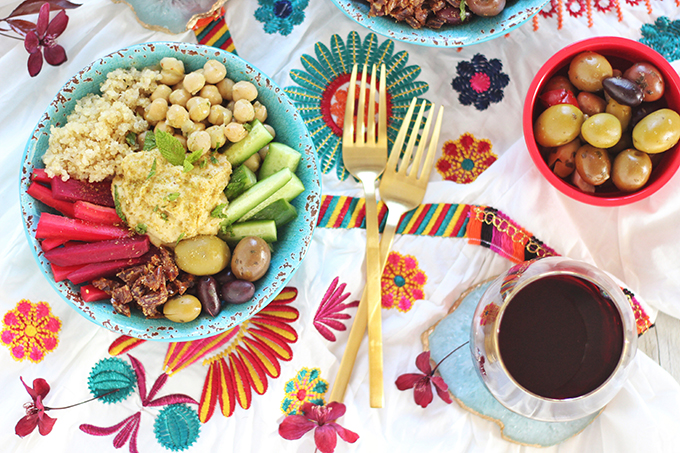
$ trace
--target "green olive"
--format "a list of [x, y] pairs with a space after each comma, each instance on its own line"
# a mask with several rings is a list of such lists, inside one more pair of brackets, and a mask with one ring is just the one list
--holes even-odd
[[583, 138], [586, 142], [597, 148], [608, 148], [613, 146], [620, 140], [622, 132], [621, 124], [617, 117], [609, 113], [599, 113], [587, 118], [583, 123], [581, 131]]
[[603, 149], [597, 148], [591, 145], [587, 144], [582, 146], [577, 150], [575, 159], [576, 169], [582, 179], [587, 183], [596, 186], [603, 184], [610, 177], [611, 163], [608, 153]]
[[231, 255], [228, 245], [222, 240], [215, 236], [197, 236], [192, 238], [180, 241], [175, 248], [175, 260], [178, 267], [182, 270], [188, 273], [199, 276], [216, 274], [224, 269], [228, 265]]
[[263, 276], [269, 268], [271, 257], [271, 252], [268, 244], [262, 239], [258, 237], [247, 237], [240, 240], [234, 249], [231, 261], [231, 269], [235, 277], [240, 280], [244, 280], [252, 282], [257, 280]]
[[612, 168], [612, 174], [611, 178], [616, 187], [620, 190], [626, 192], [632, 192], [644, 186], [649, 179], [652, 169], [652, 162], [648, 154], [634, 149], [628, 149], [619, 153], [615, 159]]
[[184, 294], [184, 295], [172, 297], [163, 305], [163, 313], [165, 317], [171, 321], [183, 323], [189, 322], [197, 318], [201, 312], [202, 305], [199, 299], [192, 295]]
[[550, 147], [557, 147], [568, 143], [577, 138], [580, 132], [584, 117], [582, 112], [576, 106], [569, 104], [558, 104], [548, 108], [539, 116], [534, 125], [534, 133], [537, 141], [541, 146]]
[[580, 139], [576, 139], [564, 145], [551, 149], [547, 159], [548, 165], [555, 174], [561, 178], [566, 178], [575, 170], [575, 153], [581, 145]]
[[613, 76], [613, 69], [611, 65], [605, 57], [595, 52], [590, 51], [586, 51], [575, 56], [570, 63], [568, 74], [571, 82], [576, 88], [582, 91], [595, 92], [599, 91], [603, 89], [602, 80]]
[[663, 152], [674, 146], [680, 138], [680, 115], [672, 110], [665, 108], [651, 113], [638, 122], [633, 130], [633, 143], [635, 148], [646, 153], [654, 154]]
[[618, 103], [616, 100], [610, 98], [606, 106], [605, 112], [614, 115], [619, 121], [621, 125], [621, 129], [624, 131], [628, 129], [632, 116], [632, 107]]

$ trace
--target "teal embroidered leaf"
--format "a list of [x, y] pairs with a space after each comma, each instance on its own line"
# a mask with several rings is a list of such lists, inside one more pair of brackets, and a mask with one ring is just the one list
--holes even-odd
[[[100, 360], [93, 368], [88, 378], [88, 388], [93, 397], [98, 397], [105, 395], [99, 399], [106, 403], [113, 403], [122, 401], [128, 397], [133, 391], [137, 382], [135, 373], [129, 363], [117, 357], [111, 357]], [[108, 393], [116, 389], [113, 393]]]
[[363, 44], [363, 61], [359, 62], [361, 64], [368, 64], [369, 75], [371, 70], [371, 65], [374, 64], [377, 59], [376, 51], [378, 46], [378, 39], [376, 34], [370, 33], [365, 37]]
[[349, 33], [346, 43], [347, 50], [350, 62], [350, 71], [351, 67], [354, 63], [363, 64], [364, 60], [363, 55], [361, 44], [361, 39], [359, 35], [355, 30]]
[[172, 451], [180, 451], [185, 450], [191, 446], [197, 439], [200, 433], [200, 421], [197, 412], [193, 409], [184, 404], [172, 404], [163, 408], [158, 415], [154, 424], [154, 431], [157, 441], [164, 447]]
[[291, 78], [297, 83], [311, 91], [310, 95], [317, 96], [321, 99], [322, 94], [326, 85], [323, 80], [317, 79], [314, 75], [306, 71], [296, 70], [291, 70]]
[[321, 64], [313, 57], [306, 54], [302, 54], [301, 61], [303, 65], [313, 79], [317, 85], [319, 85], [322, 89], [328, 85], [331, 81], [327, 75], [323, 73], [323, 69]]
[[295, 388], [295, 384], [293, 380], [289, 380], [285, 385], [285, 389], [286, 393], [288, 393], [292, 392]]
[[321, 394], [325, 393], [327, 391], [328, 387], [327, 383], [324, 381], [320, 381], [315, 384], [313, 388], [312, 387], [313, 392]]
[[325, 76], [329, 79], [329, 83], [338, 76], [341, 74], [336, 71], [334, 67], [335, 61], [332, 53], [324, 44], [319, 42], [315, 46], [315, 51], [316, 57]]
[[310, 375], [310, 381], [312, 381], [318, 378], [320, 374], [320, 373], [319, 369], [315, 369], [312, 369]]
[[335, 33], [331, 38], [331, 52], [333, 56], [334, 60], [338, 66], [339, 72], [346, 74], [351, 72], [352, 67], [352, 63], [349, 58], [346, 47], [344, 42], [340, 36]]
[[[322, 94], [315, 89], [313, 90], [302, 87], [293, 86], [291, 87], [286, 87], [284, 91], [293, 101], [306, 102], [321, 102], [322, 98]], [[297, 80], [293, 70], [290, 75], [292, 79], [301, 84], [306, 83]]]

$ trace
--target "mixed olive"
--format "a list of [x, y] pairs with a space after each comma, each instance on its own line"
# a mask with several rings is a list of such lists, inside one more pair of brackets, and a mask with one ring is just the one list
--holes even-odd
[[680, 115], [664, 103], [665, 82], [658, 68], [648, 62], [636, 62], [623, 67], [614, 67], [607, 57], [592, 51], [584, 51], [574, 57], [564, 72], [556, 75], [547, 80], [539, 96], [543, 109], [534, 122], [534, 136], [542, 151], [549, 168], [559, 177], [567, 180], [584, 192], [611, 191], [633, 192], [643, 187], [649, 180], [654, 164], [660, 160], [659, 155], [675, 146], [680, 139]]
[[193, 293], [170, 298], [163, 306], [164, 316], [174, 322], [189, 322], [198, 317], [202, 311], [213, 317], [221, 311], [223, 303], [240, 304], [249, 301], [255, 293], [254, 282], [264, 276], [270, 266], [271, 254], [269, 244], [259, 237], [246, 237], [240, 240], [232, 251], [226, 242], [216, 236], [199, 236], [180, 241], [175, 248], [175, 264], [183, 271], [198, 277], [196, 284], [189, 292]]

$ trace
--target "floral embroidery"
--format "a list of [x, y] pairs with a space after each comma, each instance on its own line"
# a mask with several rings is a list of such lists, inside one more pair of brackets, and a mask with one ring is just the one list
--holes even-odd
[[489, 60], [484, 56], [480, 54], [476, 54], [471, 61], [462, 61], [458, 63], [457, 68], [458, 77], [453, 80], [451, 85], [455, 90], [459, 92], [459, 102], [464, 105], [474, 105], [476, 109], [481, 111], [487, 109], [491, 103], [497, 103], [503, 100], [503, 89], [509, 84], [509, 79], [508, 75], [502, 72], [502, 64], [500, 60], [496, 59]]
[[315, 315], [313, 323], [316, 328], [323, 337], [329, 341], [336, 341], [335, 335], [331, 332], [330, 328], [340, 331], [346, 331], [346, 326], [340, 320], [345, 320], [350, 318], [350, 314], [339, 313], [345, 309], [358, 306], [359, 301], [345, 303], [344, 301], [349, 297], [350, 293], [342, 293], [347, 285], [344, 283], [338, 286], [339, 277], [335, 277], [323, 298]]
[[382, 304], [383, 308], [396, 308], [403, 312], [409, 311], [412, 307], [414, 302], [424, 298], [424, 293], [422, 289], [427, 280], [427, 276], [419, 269], [417, 261], [413, 256], [407, 255], [405, 257], [396, 252], [391, 252], [388, 257], [386, 265], [381, 279], [382, 295]]
[[[186, 449], [195, 442], [199, 434], [199, 426], [197, 413], [184, 404], [199, 404], [192, 398], [183, 394], [172, 394], [156, 398], [157, 394], [167, 381], [168, 375], [163, 373], [157, 378], [151, 389], [147, 392], [145, 367], [133, 356], [128, 355], [134, 372], [139, 393], [142, 407], [165, 407], [157, 416], [154, 428], [158, 442], [166, 448], [174, 451]], [[118, 433], [113, 440], [113, 446], [117, 449], [122, 447], [129, 442], [129, 452], [137, 453], [137, 437], [141, 420], [141, 410], [117, 424], [109, 427], [100, 427], [89, 424], [83, 424], [79, 426], [80, 430], [90, 435], [105, 436]], [[103, 361], [96, 365], [89, 377], [91, 391], [96, 398], [101, 396], [92, 385], [92, 381], [98, 381], [97, 376], [101, 375], [101, 371], [107, 367], [102, 365]], [[106, 359], [110, 365], [122, 359]], [[128, 388], [126, 380], [124, 390]], [[126, 393], [123, 399], [130, 394]]]
[[[407, 66], [408, 56], [406, 51], [395, 52], [395, 45], [392, 40], [378, 41], [378, 36], [370, 32], [362, 42], [358, 32], [350, 32], [345, 42], [339, 35], [333, 35], [329, 47], [320, 42], [315, 45], [315, 56], [303, 55], [301, 61], [305, 70], [292, 69], [290, 73], [291, 79], [299, 86], [288, 86], [284, 90], [294, 102], [305, 122], [319, 154], [321, 171], [325, 174], [335, 171], [339, 179], [344, 180], [349, 176], [342, 161], [341, 144], [347, 88], [353, 64], [368, 62], [379, 66], [384, 63], [387, 70], [387, 103], [388, 147], [391, 149], [412, 97], [422, 96], [429, 88], [428, 84], [417, 80], [422, 68], [416, 66]], [[370, 74], [367, 78], [367, 83], [371, 83]]]
[[[622, 5], [626, 5], [634, 7], [641, 5], [645, 8], [647, 13], [651, 15], [653, 11], [651, 0], [565, 0], [550, 0], [538, 14], [534, 16], [532, 20], [534, 31], [539, 30], [539, 17], [548, 18], [557, 17], [557, 29], [563, 29], [565, 12], [571, 17], [581, 19], [585, 17], [589, 28], [593, 26], [593, 11], [601, 13], [608, 13], [615, 10], [619, 22], [622, 22], [624, 17]], [[676, 1], [676, 5], [678, 0], [669, 0]]]
[[328, 389], [328, 383], [320, 377], [320, 370], [316, 368], [311, 370], [307, 368], [304, 368], [297, 373], [295, 378], [288, 381], [284, 387], [286, 394], [281, 407], [283, 412], [287, 415], [300, 414], [303, 404], [308, 403], [321, 406], [325, 405], [324, 395]]
[[454, 141], [448, 140], [444, 144], [441, 158], [437, 161], [436, 166], [437, 170], [445, 180], [452, 181], [461, 184], [467, 184], [472, 182], [492, 164], [496, 161], [497, 157], [492, 151], [492, 145], [490, 141], [486, 139], [476, 139], [472, 134], [466, 133]]
[[628, 299], [635, 316], [638, 336], [640, 335], [649, 329], [652, 325], [651, 321], [649, 317], [644, 310], [639, 302], [631, 291], [626, 288], [621, 288], [627, 298]]
[[480, 323], [482, 326], [490, 324], [494, 322], [499, 312], [499, 306], [493, 303], [489, 303], [489, 304], [485, 306], [481, 316]]
[[669, 61], [680, 60], [680, 20], [671, 21], [668, 17], [663, 16], [656, 19], [655, 24], [644, 24], [641, 28], [642, 37], [640, 42], [654, 49], [662, 55]]
[[264, 23], [264, 31], [269, 34], [279, 33], [284, 36], [289, 35], [292, 31], [294, 26], [301, 24], [305, 18], [304, 10], [307, 8], [309, 0], [258, 0], [259, 7], [255, 12], [255, 18], [260, 22]]
[[14, 309], [7, 312], [3, 318], [3, 329], [0, 335], [0, 341], [9, 348], [11, 356], [18, 361], [29, 360], [34, 363], [42, 361], [46, 354], [54, 350], [58, 344], [58, 334], [61, 328], [61, 321], [56, 317], [52, 315], [50, 306], [45, 302], [34, 304], [27, 300], [21, 300]]

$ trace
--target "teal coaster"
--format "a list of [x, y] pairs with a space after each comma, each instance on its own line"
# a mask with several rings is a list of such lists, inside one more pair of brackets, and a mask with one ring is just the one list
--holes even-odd
[[[520, 444], [538, 447], [546, 447], [556, 445], [581, 432], [597, 417], [599, 413], [577, 420], [568, 422], [546, 422], [533, 420], [515, 413], [506, 408], [497, 401], [486, 387], [477, 372], [468, 345], [451, 355], [439, 365], [438, 371], [448, 386], [453, 398], [465, 409], [483, 418], [493, 421], [499, 425], [504, 439]], [[430, 349], [431, 359], [438, 362], [454, 349], [470, 339], [470, 328], [474, 312], [482, 295], [492, 281], [488, 281], [465, 292], [449, 311], [448, 315], [423, 334], [425, 349]]]

